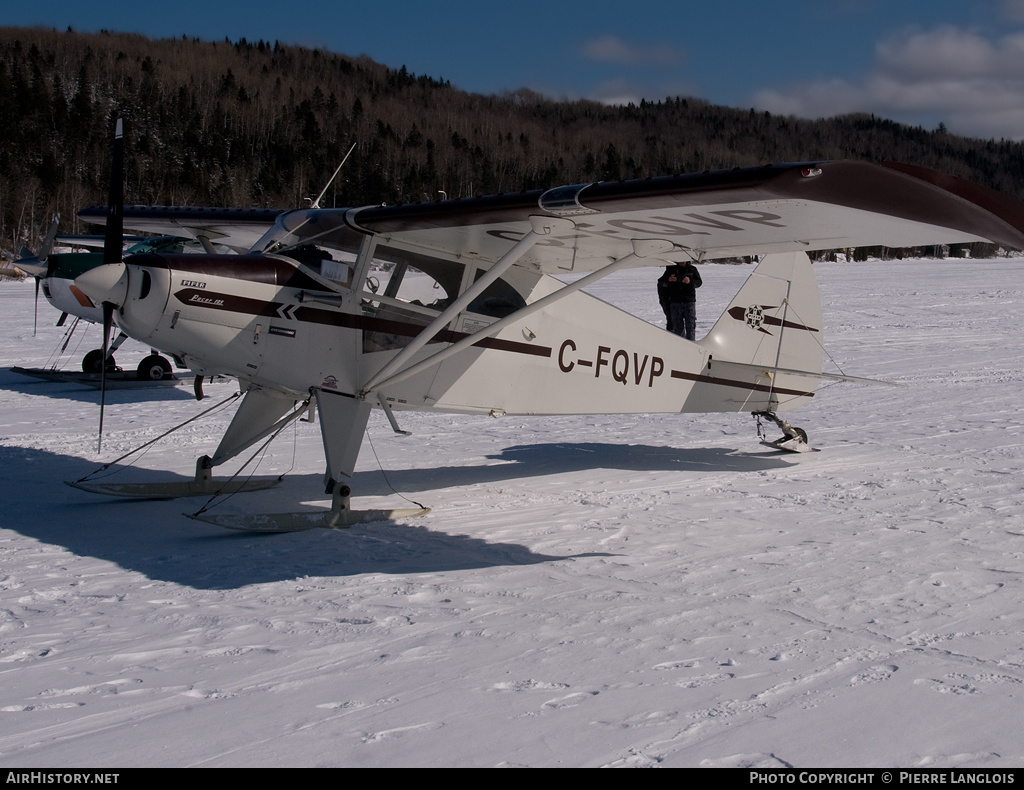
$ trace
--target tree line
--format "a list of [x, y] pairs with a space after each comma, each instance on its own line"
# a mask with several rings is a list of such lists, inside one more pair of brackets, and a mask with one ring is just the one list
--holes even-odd
[[109, 168], [109, 140], [116, 116], [125, 118], [126, 203], [297, 207], [318, 194], [352, 143], [357, 147], [320, 205], [341, 206], [428, 201], [591, 181], [635, 178], [777, 162], [851, 158], [872, 161], [894, 159], [929, 167], [1024, 198], [1024, 146], [1017, 142], [972, 140], [860, 114], [813, 121], [717, 106], [698, 99], [677, 96], [615, 107], [588, 101], [553, 101], [525, 89], [496, 96], [465, 93], [446, 81], [327, 51], [248, 40], [210, 42], [190, 37], [154, 40], [137, 35], [0, 27], [0, 124], [6, 142], [0, 147], [0, 248], [37, 243], [54, 213], [61, 213], [61, 232], [82, 232], [75, 214], [80, 207], [104, 202]]

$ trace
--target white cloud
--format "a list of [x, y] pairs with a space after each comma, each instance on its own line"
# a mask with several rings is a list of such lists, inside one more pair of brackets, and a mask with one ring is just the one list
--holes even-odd
[[[985, 138], [1024, 139], [1024, 34], [1017, 32], [993, 39], [976, 32], [946, 26], [928, 31], [919, 31], [889, 38], [877, 43], [874, 71], [860, 82], [841, 80], [822, 80], [781, 89], [763, 90], [755, 96], [755, 105], [775, 113], [815, 118], [855, 112], [870, 112], [904, 122], [926, 124], [925, 119], [942, 120], [953, 133]], [[1024, 0], [1016, 3], [1024, 14]]]
[[980, 34], [949, 27], [943, 27], [933, 31], [918, 33], [903, 37], [894, 37], [881, 42], [875, 48], [880, 71], [885, 74], [910, 80], [930, 81], [942, 78], [964, 79], [969, 78], [1019, 77], [1024, 66], [1024, 34], [1016, 33], [993, 42]]
[[605, 35], [585, 41], [579, 51], [585, 60], [598, 65], [595, 71], [603, 72], [606, 77], [586, 92], [586, 98], [610, 105], [638, 104], [643, 98], [674, 95], [688, 95], [693, 92], [693, 87], [680, 78], [680, 66], [687, 61], [684, 51], [670, 44], [650, 42], [631, 44], [614, 35]]
[[585, 98], [608, 105], [623, 106], [631, 103], [639, 105], [642, 100], [654, 102], [670, 97], [687, 96], [695, 96], [700, 92], [691, 84], [677, 80], [648, 82], [641, 83], [626, 79], [609, 79], [599, 83], [587, 91]]
[[637, 46], [631, 45], [612, 35], [606, 35], [591, 40], [583, 44], [582, 51], [587, 59], [596, 62], [640, 66], [671, 66], [681, 64], [685, 59], [683, 52], [670, 45], [660, 44]]
[[606, 105], [618, 105], [639, 104], [643, 97], [642, 87], [625, 79], [616, 79], [603, 82], [597, 85], [589, 91], [588, 98]]
[[1024, 0], [1003, 0], [1004, 15], [1010, 22], [1024, 22]]

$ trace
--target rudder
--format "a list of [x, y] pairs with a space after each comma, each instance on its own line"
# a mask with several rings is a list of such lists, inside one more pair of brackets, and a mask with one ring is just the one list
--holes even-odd
[[[780, 389], [799, 378], [799, 388], [810, 396], [817, 385], [813, 376], [822, 371], [824, 357], [822, 312], [820, 295], [811, 263], [805, 252], [767, 254], [746, 281], [712, 329], [699, 343], [709, 352], [714, 364], [721, 362], [763, 368], [767, 379]], [[780, 409], [797, 404], [783, 400], [779, 405]], [[804, 375], [797, 376], [784, 371], [798, 371]]]

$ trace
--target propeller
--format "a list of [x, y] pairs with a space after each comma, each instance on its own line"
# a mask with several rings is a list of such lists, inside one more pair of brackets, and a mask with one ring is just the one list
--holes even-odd
[[105, 400], [106, 376], [109, 339], [113, 318], [113, 311], [116, 307], [112, 302], [102, 302], [103, 325], [102, 330], [103, 334], [102, 349], [103, 356], [101, 368], [100, 409], [97, 448], [97, 453], [101, 453]]
[[[102, 305], [103, 329], [99, 426], [98, 430], [97, 453], [102, 452], [102, 439], [105, 404], [106, 379], [110, 332], [113, 320], [113, 312], [127, 297], [127, 272], [122, 261], [123, 239], [123, 121], [119, 117], [116, 122], [112, 150], [112, 160], [103, 253], [104, 266], [98, 267], [93, 272], [103, 271], [104, 275], [96, 285], [110, 283], [109, 288], [103, 289], [99, 299], [94, 298], [85, 287], [82, 291]], [[110, 284], [112, 275], [116, 276], [116, 281]], [[122, 298], [116, 302], [118, 294]]]
[[41, 279], [49, 275], [49, 268], [47, 261], [55, 239], [60, 217], [59, 212], [53, 218], [38, 254], [34, 254], [26, 246], [20, 249], [21, 258], [12, 264], [35, 278], [35, 298], [33, 336], [36, 336], [38, 311], [38, 301]]
[[103, 252], [104, 256], [104, 263], [120, 263], [122, 259], [123, 236], [123, 121], [119, 117], [116, 122], [112, 151], [111, 181], [109, 189]]
[[[38, 255], [40, 262], [45, 263], [50, 255], [56, 235], [60, 218], [60, 214], [56, 213], [53, 218], [44, 239]], [[35, 277], [35, 286], [34, 318], [33, 335], [36, 335], [38, 311], [38, 301], [41, 279], [40, 277]], [[47, 273], [49, 273], [50, 266], [47, 264]]]

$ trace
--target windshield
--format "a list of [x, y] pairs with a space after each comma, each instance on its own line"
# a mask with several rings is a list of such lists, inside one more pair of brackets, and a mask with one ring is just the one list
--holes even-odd
[[303, 209], [285, 213], [279, 217], [274, 226], [255, 244], [250, 252], [266, 254], [276, 253], [289, 255], [292, 250], [312, 245], [353, 254], [357, 253], [363, 236], [349, 227], [345, 222], [346, 209]]

